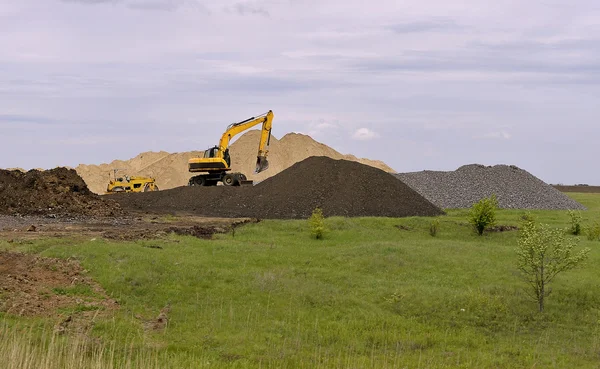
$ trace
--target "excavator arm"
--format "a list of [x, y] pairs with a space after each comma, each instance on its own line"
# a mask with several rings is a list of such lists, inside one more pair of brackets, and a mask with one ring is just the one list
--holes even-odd
[[[225, 131], [220, 140], [219, 145], [209, 149], [205, 152], [204, 157], [194, 158], [189, 159], [188, 164], [189, 172], [203, 172], [208, 174], [195, 176], [189, 180], [196, 185], [216, 185], [217, 182], [221, 181], [228, 186], [231, 178], [226, 176], [226, 172], [231, 170], [231, 167], [228, 148], [231, 140], [237, 135], [257, 125], [262, 124], [261, 134], [258, 149], [255, 173], [261, 172], [267, 169], [269, 165], [267, 160], [268, 148], [270, 141], [273, 116], [273, 112], [271, 111], [259, 116], [250, 118], [241, 122], [230, 124]], [[245, 178], [244, 174], [238, 173]]]
[[238, 123], [234, 123], [228, 126], [226, 131], [222, 136], [219, 145], [219, 149], [221, 156], [228, 149], [231, 139], [238, 134], [247, 130], [257, 125], [262, 123], [261, 135], [259, 143], [255, 173], [258, 173], [268, 169], [269, 164], [267, 158], [268, 152], [268, 148], [270, 141], [273, 116], [273, 112], [271, 111], [257, 117], [253, 117]]

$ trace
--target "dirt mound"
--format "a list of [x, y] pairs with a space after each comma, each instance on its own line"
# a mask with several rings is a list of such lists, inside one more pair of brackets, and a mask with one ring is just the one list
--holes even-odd
[[310, 216], [315, 207], [321, 207], [326, 216], [346, 216], [350, 217], [367, 216], [397, 217], [414, 216], [434, 216], [444, 213], [409, 187], [386, 172], [360, 163], [344, 160], [336, 160], [326, 157], [311, 157], [252, 187], [182, 187], [166, 191], [123, 195], [115, 198], [125, 209], [162, 213], [192, 213], [205, 216], [222, 217], [250, 217], [268, 219], [302, 219]]
[[410, 186], [430, 201], [442, 208], [468, 208], [481, 199], [495, 194], [498, 199], [499, 207], [511, 209], [552, 209], [556, 210], [569, 209], [586, 209], [582, 205], [573, 200], [528, 172], [515, 166], [499, 165], [489, 167], [477, 164], [463, 166], [454, 171], [447, 172], [439, 171], [427, 171], [408, 173], [400, 173], [395, 176]]
[[92, 216], [110, 216], [121, 213], [120, 205], [107, 199], [103, 199], [90, 191], [81, 177], [73, 169], [59, 168], [46, 171], [31, 170], [27, 172], [0, 170], [0, 213], [11, 215], [44, 215], [67, 216], [81, 215]]
[[[360, 162], [389, 172], [394, 172], [394, 170], [381, 161], [375, 161], [367, 159], [359, 159], [351, 155], [343, 155], [331, 148], [314, 140], [309, 136], [293, 133], [288, 134], [279, 140], [272, 135], [269, 151], [270, 169], [259, 174], [254, 174], [260, 132], [252, 129], [241, 136], [229, 146], [232, 159], [232, 169], [246, 174], [248, 178], [257, 181], [262, 181], [311, 156], [325, 156], [335, 159], [343, 159]], [[126, 161], [116, 160], [109, 164], [93, 165], [80, 165], [75, 169], [94, 193], [104, 194], [109, 179], [109, 175], [113, 169], [122, 169], [124, 173], [131, 175], [149, 176], [156, 178], [157, 184], [162, 190], [186, 185], [192, 174], [188, 173], [187, 164], [189, 159], [195, 157], [202, 156], [204, 152], [195, 151], [171, 154], [166, 152], [149, 152], [140, 154], [134, 158]]]
[[107, 297], [101, 287], [84, 275], [83, 271], [79, 264], [74, 261], [41, 257], [29, 254], [5, 252], [0, 252], [0, 305], [0, 311], [14, 315], [35, 316], [55, 316], [59, 309], [85, 307], [77, 310], [96, 310], [117, 307], [116, 303]]

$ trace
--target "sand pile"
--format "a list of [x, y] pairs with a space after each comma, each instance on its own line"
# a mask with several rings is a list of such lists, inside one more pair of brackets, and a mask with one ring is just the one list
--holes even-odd
[[496, 194], [500, 208], [515, 209], [585, 209], [585, 207], [526, 171], [515, 166], [499, 165], [486, 167], [482, 165], [473, 164], [463, 166], [454, 171], [447, 172], [439, 171], [426, 171], [396, 174], [397, 178], [410, 186], [430, 201], [442, 208], [468, 208], [481, 199]]
[[118, 214], [122, 212], [118, 204], [108, 199], [104, 199], [91, 192], [81, 177], [73, 169], [58, 168], [46, 171], [31, 170], [27, 172], [0, 170], [0, 213], [11, 215], [44, 215], [67, 216], [81, 215], [92, 216], [109, 216]]
[[112, 175], [113, 169], [119, 169], [118, 173], [122, 175], [127, 174], [131, 176], [145, 176], [157, 178], [157, 185], [162, 189], [177, 187], [187, 183], [189, 179], [190, 175], [187, 171], [187, 163], [189, 159], [195, 156], [202, 155], [200, 152], [170, 153], [162, 151], [160, 152], [150, 152], [142, 153], [134, 158], [127, 160], [116, 160], [108, 164], [94, 165], [80, 165], [75, 168], [77, 172], [84, 180], [92, 192], [99, 194], [104, 194], [109, 180], [109, 175]]
[[267, 171], [257, 174], [254, 173], [256, 162], [256, 155], [260, 132], [255, 130], [248, 132], [238, 139], [235, 143], [231, 145], [232, 159], [232, 170], [241, 172], [246, 174], [248, 178], [257, 181], [262, 181], [277, 174], [287, 168], [312, 156], [323, 156], [338, 160], [342, 159], [357, 162], [377, 168], [387, 172], [396, 172], [384, 163], [380, 161], [365, 159], [359, 159], [352, 155], [343, 155], [330, 147], [316, 141], [309, 136], [301, 134], [293, 133], [287, 134], [279, 140], [272, 137], [269, 152], [269, 160], [270, 166]]
[[346, 216], [350, 217], [365, 216], [399, 217], [412, 216], [436, 216], [443, 212], [395, 177], [379, 169], [352, 161], [336, 160], [326, 157], [311, 157], [284, 170], [280, 173], [252, 187], [181, 187], [165, 191], [122, 195], [114, 197], [124, 208], [132, 210], [162, 213], [192, 213], [198, 215], [214, 217], [251, 217], [267, 219], [300, 219], [309, 217], [315, 207], [320, 206], [326, 216]]
[[[256, 156], [260, 132], [256, 130], [251, 130], [240, 136], [230, 147], [232, 159], [232, 169], [246, 174], [248, 178], [257, 181], [262, 181], [311, 156], [324, 156], [336, 159], [343, 159], [360, 162], [389, 172], [395, 171], [383, 162], [364, 159], [359, 159], [351, 155], [343, 155], [331, 148], [314, 140], [309, 136], [298, 134], [286, 134], [280, 141], [272, 136], [269, 151], [270, 169], [257, 175], [253, 174], [256, 163]], [[105, 192], [110, 172], [116, 168], [124, 170], [120, 173], [132, 175], [149, 176], [156, 178], [157, 184], [162, 190], [186, 185], [192, 174], [187, 171], [187, 163], [190, 158], [204, 155], [202, 151], [169, 154], [171, 153], [164, 152], [155, 153], [151, 152], [141, 154], [132, 159], [124, 161], [116, 160], [109, 164], [93, 165], [79, 165], [76, 169], [79, 174], [86, 182], [93, 192], [101, 194]]]

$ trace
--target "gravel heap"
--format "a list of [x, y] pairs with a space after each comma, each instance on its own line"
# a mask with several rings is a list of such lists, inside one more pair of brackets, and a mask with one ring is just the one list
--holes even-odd
[[263, 181], [259, 185], [248, 187], [181, 187], [169, 190], [156, 192], [120, 194], [114, 197], [125, 209], [159, 213], [189, 213], [212, 217], [247, 217], [267, 219], [307, 219], [317, 206], [322, 208], [324, 215], [356, 217], [361, 216], [397, 217], [416, 216], [436, 216], [444, 213], [408, 186], [382, 170], [352, 161], [336, 160], [326, 157], [309, 157], [274, 176]]
[[88, 188], [83, 180], [73, 169], [61, 168], [56, 168], [47, 171], [32, 170], [25, 173], [18, 170], [0, 170], [0, 214], [15, 215], [37, 215], [70, 216], [82, 215], [87, 216], [110, 216], [122, 213], [120, 206], [115, 202], [92, 193]]
[[433, 203], [442, 208], [468, 208], [481, 199], [496, 194], [500, 208], [515, 209], [548, 209], [553, 210], [576, 209], [585, 210], [584, 206], [566, 196], [556, 189], [537, 178], [528, 172], [515, 166], [499, 165], [486, 167], [478, 164], [464, 165], [455, 171], [444, 172], [440, 171], [427, 171], [396, 174], [397, 178], [410, 186]]

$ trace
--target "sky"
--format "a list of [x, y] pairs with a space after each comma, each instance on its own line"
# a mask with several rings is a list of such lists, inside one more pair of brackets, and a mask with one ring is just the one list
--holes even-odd
[[0, 167], [45, 168], [101, 163], [130, 158], [144, 151], [180, 152], [205, 149], [216, 144], [227, 125], [269, 111], [274, 111], [273, 134], [279, 138], [290, 132], [305, 133], [341, 152], [384, 161], [399, 172], [427, 170], [453, 170], [468, 163], [517, 165], [549, 183], [584, 183], [600, 185], [600, 3], [596, 0], [416, 0], [221, 0], [0, 0]]

